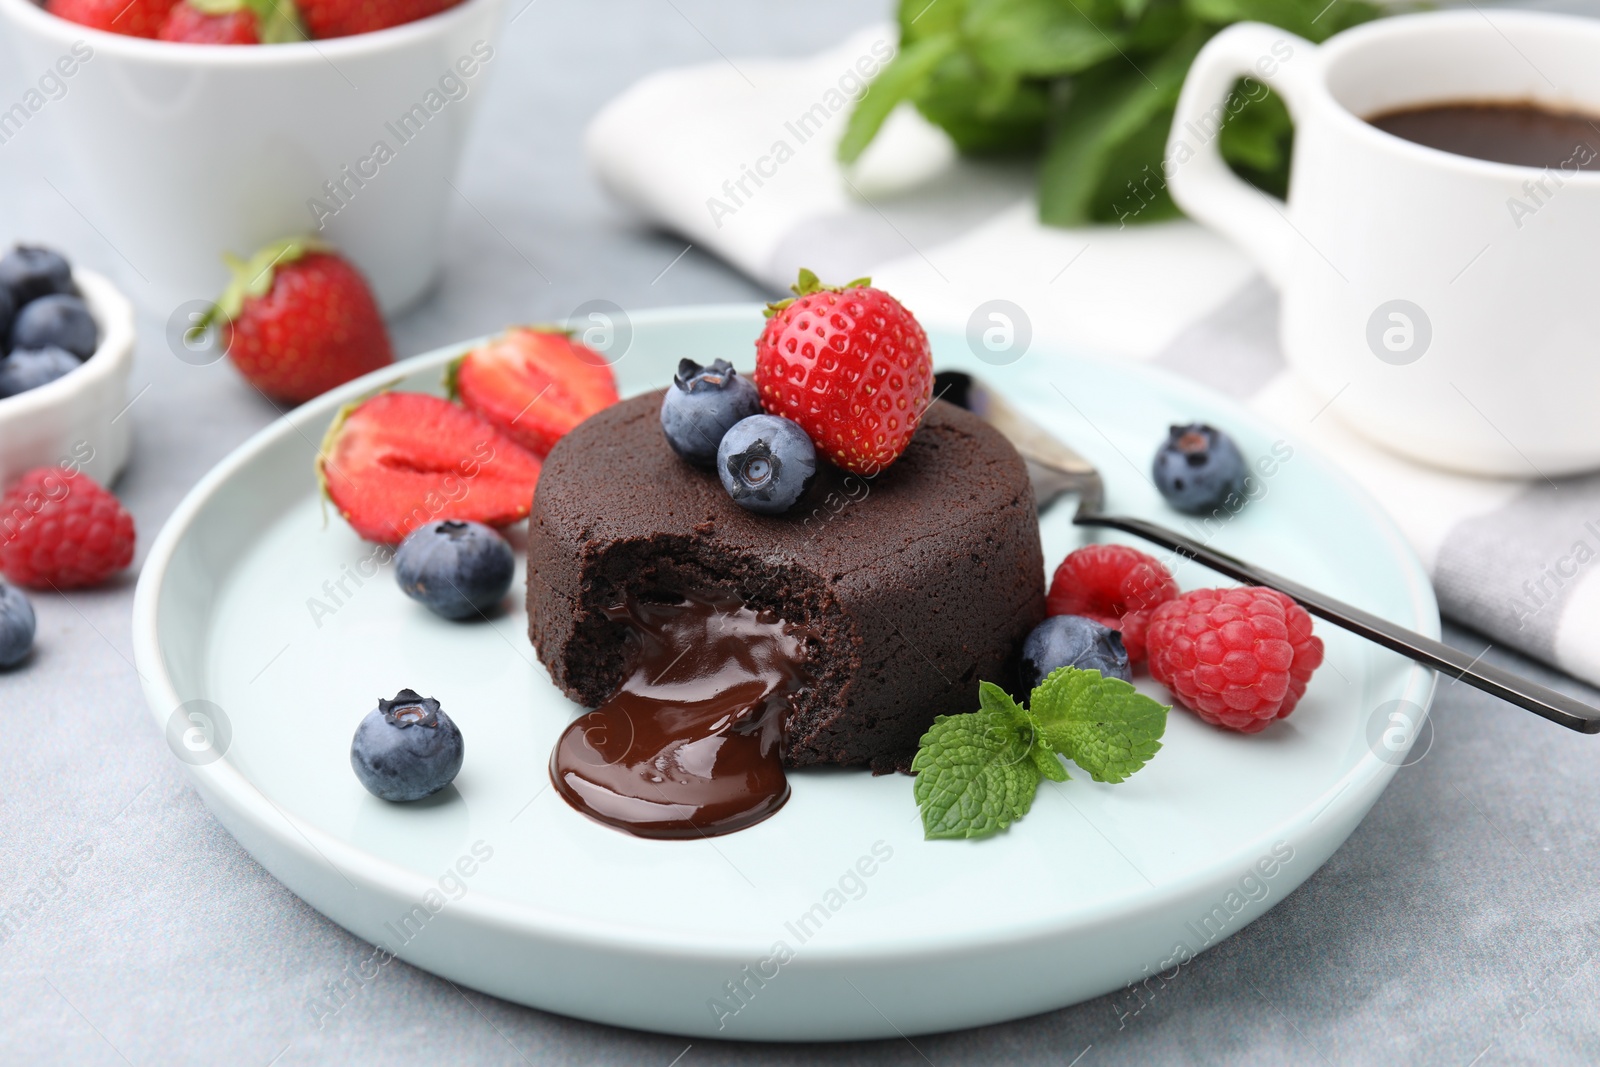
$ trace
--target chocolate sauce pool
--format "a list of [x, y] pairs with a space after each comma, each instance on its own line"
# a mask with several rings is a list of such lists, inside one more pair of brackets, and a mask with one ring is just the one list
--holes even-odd
[[805, 684], [805, 631], [732, 601], [696, 597], [674, 605], [633, 602], [608, 612], [631, 626], [634, 645], [629, 674], [608, 702], [571, 723], [552, 752], [550, 771], [557, 790], [570, 805], [601, 822], [645, 838], [690, 838], [725, 834], [753, 825], [779, 810], [790, 794], [781, 762], [782, 727], [791, 694]]

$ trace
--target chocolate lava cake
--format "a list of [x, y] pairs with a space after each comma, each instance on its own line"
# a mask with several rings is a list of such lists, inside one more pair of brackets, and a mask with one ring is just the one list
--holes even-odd
[[541, 472], [529, 525], [527, 602], [531, 640], [556, 683], [575, 701], [592, 708], [611, 697], [629, 670], [629, 629], [606, 608], [632, 601], [674, 602], [703, 591], [720, 591], [805, 630], [808, 686], [795, 695], [784, 728], [784, 763], [791, 767], [821, 764], [867, 765], [877, 772], [906, 768], [934, 716], [976, 711], [979, 680], [1011, 685], [1019, 645], [1044, 615], [1044, 571], [1036, 509], [1024, 463], [1010, 443], [981, 419], [944, 401], [934, 402], [904, 455], [875, 478], [865, 479], [820, 462], [816, 481], [794, 509], [776, 518], [754, 514], [736, 505], [713, 472], [693, 467], [668, 448], [659, 421], [662, 393], [654, 392], [619, 403], [587, 419], [556, 444]]

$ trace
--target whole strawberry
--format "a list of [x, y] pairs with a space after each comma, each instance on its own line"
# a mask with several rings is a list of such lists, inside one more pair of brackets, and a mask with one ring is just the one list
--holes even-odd
[[69, 21], [108, 32], [147, 38], [156, 38], [175, 0], [46, 0], [45, 9], [52, 14]]
[[870, 286], [870, 279], [860, 279], [842, 287], [824, 287], [810, 270], [802, 270], [792, 299], [769, 306], [767, 325], [758, 341], [754, 379], [767, 412], [793, 420], [806, 431], [819, 452], [843, 470], [872, 477], [895, 461], [907, 447], [932, 397], [932, 357], [926, 334], [910, 312], [890, 295]]
[[1146, 633], [1150, 673], [1171, 690], [1176, 700], [1210, 724], [1252, 734], [1292, 712], [1324, 654], [1323, 642], [1312, 633], [1312, 617], [1286, 594], [1262, 587], [1193, 590], [1155, 608]]
[[319, 38], [337, 37], [375, 31], [415, 21], [455, 6], [461, 0], [300, 0], [300, 9], [312, 36]]
[[18, 585], [36, 588], [72, 589], [96, 585], [127, 566], [132, 561], [135, 539], [134, 521], [117, 499], [87, 476], [63, 467], [31, 469], [0, 498], [0, 571]]
[[328, 246], [311, 238], [290, 238], [261, 248], [247, 263], [225, 256], [234, 278], [207, 318], [217, 324], [228, 357], [246, 379], [271, 398], [299, 403], [394, 361], [391, 345], [380, 311], [361, 273]]
[[281, 43], [305, 39], [293, 0], [180, 0], [170, 11], [158, 34], [159, 39], [178, 43], [244, 45]]

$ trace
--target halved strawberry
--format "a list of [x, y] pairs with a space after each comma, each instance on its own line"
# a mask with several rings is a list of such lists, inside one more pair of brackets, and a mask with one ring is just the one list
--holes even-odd
[[528, 327], [516, 327], [455, 361], [447, 372], [446, 387], [467, 407], [542, 459], [558, 440], [580, 422], [619, 400], [614, 375], [604, 356], [561, 331]]
[[472, 413], [442, 399], [425, 394], [396, 392], [379, 394], [343, 408], [325, 435], [315, 469], [324, 492], [359, 535], [371, 541], [396, 545], [416, 527], [437, 519], [476, 521], [500, 527], [527, 517], [541, 465], [537, 458]]

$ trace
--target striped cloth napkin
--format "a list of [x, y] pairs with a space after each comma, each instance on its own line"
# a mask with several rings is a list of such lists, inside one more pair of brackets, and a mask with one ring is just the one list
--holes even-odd
[[1036, 222], [1030, 165], [980, 163], [957, 158], [945, 138], [908, 108], [898, 110], [863, 159], [846, 174], [833, 155], [854, 96], [892, 54], [897, 35], [888, 24], [859, 32], [834, 50], [801, 60], [728, 60], [650, 75], [607, 106], [588, 129], [586, 151], [603, 186], [635, 210], [781, 292], [803, 264], [829, 280], [870, 275], [934, 326], [961, 332], [996, 299], [1019, 309], [1034, 346], [1088, 349], [1163, 366], [1235, 397], [1337, 461], [1387, 509], [1428, 568], [1444, 615], [1595, 684], [1600, 679], [1600, 553], [1600, 475], [1551, 481], [1472, 478], [1418, 466], [1380, 450], [1341, 425], [1334, 410], [1289, 375], [1277, 344], [1277, 296], [1243, 256], [1221, 239], [1187, 222], [1072, 230], [1046, 229]]

